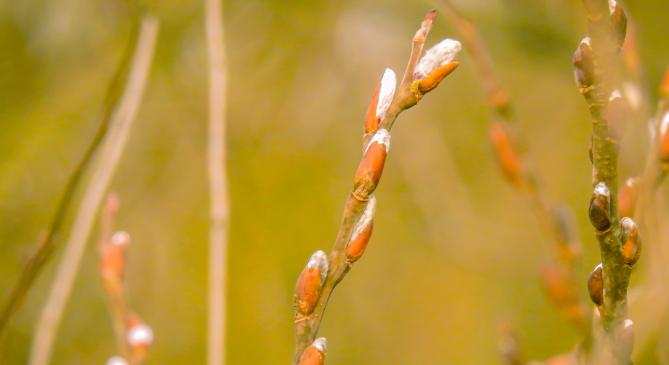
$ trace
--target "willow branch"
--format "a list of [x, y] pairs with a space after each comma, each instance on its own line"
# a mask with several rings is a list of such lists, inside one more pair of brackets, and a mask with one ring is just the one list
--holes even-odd
[[208, 143], [208, 171], [210, 194], [209, 265], [209, 286], [207, 364], [212, 365], [220, 365], [225, 364], [226, 352], [226, 332], [227, 256], [229, 217], [229, 206], [226, 153], [225, 147], [226, 139], [226, 122], [225, 118], [227, 85], [226, 62], [223, 27], [223, 11], [220, 0], [205, 0], [205, 23], [207, 39], [209, 74], [209, 120]]
[[334, 245], [328, 257], [321, 251], [315, 253], [300, 276], [296, 289], [296, 346], [293, 359], [294, 364], [316, 364], [323, 360], [325, 338], [316, 338], [328, 302], [334, 289], [350, 270], [351, 266], [362, 254], [371, 234], [375, 203], [374, 192], [379, 183], [390, 144], [390, 132], [396, 119], [401, 112], [417, 104], [425, 94], [433, 89], [449, 74], [457, 67], [458, 63], [452, 60], [460, 49], [460, 42], [446, 39], [431, 49], [421, 59], [424, 43], [436, 15], [435, 11], [431, 11], [425, 17], [420, 27], [413, 37], [411, 51], [404, 75], [397, 89], [394, 71], [386, 70], [379, 86], [376, 90], [366, 117], [363, 138], [363, 155], [355, 175], [353, 188], [346, 201], [343, 216]]
[[58, 268], [51, 290], [35, 332], [35, 337], [32, 344], [29, 365], [46, 365], [50, 358], [56, 333], [60, 323], [65, 306], [73, 285], [85, 247], [86, 242], [92, 228], [95, 215], [124, 149], [129, 132], [140, 105], [153, 54], [158, 28], [158, 20], [147, 15], [142, 21], [135, 51], [127, 83], [119, 104], [110, 123], [110, 130], [108, 138], [103, 145], [90, 182], [83, 196], [61, 263]]

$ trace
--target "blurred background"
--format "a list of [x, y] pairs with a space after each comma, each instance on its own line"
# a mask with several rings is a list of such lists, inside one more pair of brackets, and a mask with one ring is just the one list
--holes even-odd
[[[527, 358], [542, 359], [574, 348], [580, 333], [558, 314], [541, 289], [540, 268], [552, 255], [546, 234], [522, 197], [505, 182], [498, 169], [486, 134], [490, 115], [466, 50], [460, 55], [461, 67], [413, 109], [402, 114], [393, 133], [393, 147], [378, 194], [376, 229], [367, 252], [335, 291], [319, 333], [329, 339], [329, 364], [489, 364], [498, 362], [498, 323], [508, 321], [518, 329], [521, 346]], [[385, 67], [403, 72], [412, 36], [426, 11], [435, 5], [427, 1], [283, 1], [224, 1], [224, 18], [229, 65], [228, 144], [231, 206], [228, 353], [229, 364], [284, 364], [290, 361], [294, 344], [292, 294], [296, 279], [313, 250], [331, 248], [359, 156], [363, 117], [372, 92]], [[147, 1], [148, 10], [160, 18], [161, 26], [155, 59], [139, 115], [110, 190], [118, 193], [122, 203], [117, 226], [133, 235], [127, 275], [130, 305], [153, 327], [156, 339], [147, 362], [151, 364], [204, 364], [206, 327], [208, 189], [206, 172], [207, 84], [203, 1]], [[1, 0], [0, 11], [0, 293], [4, 299], [49, 221], [70, 173], [94, 133], [102, 113], [104, 94], [129, 38], [130, 23], [125, 4], [110, 0]], [[589, 270], [598, 262], [599, 253], [585, 212], [590, 193], [591, 170], [587, 155], [591, 128], [586, 107], [573, 82], [571, 54], [585, 32], [585, 19], [579, 0], [454, 0], [464, 14], [477, 23], [493, 57], [499, 79], [512, 96], [525, 143], [548, 196], [573, 208], [583, 245], [582, 295]], [[102, 364], [115, 350], [106, 297], [98, 273], [98, 255], [90, 244], [57, 338], [53, 364]], [[652, 0], [625, 4], [636, 25], [648, 102], [654, 105], [658, 81], [669, 61], [666, 17], [669, 1]], [[60, 250], [42, 274], [9, 329], [7, 364], [25, 364], [33, 329], [49, 289]], [[621, 163], [622, 175], [638, 173], [643, 168], [645, 120], [633, 121]], [[438, 17], [426, 45], [457, 35], [444, 17]], [[657, 360], [638, 349], [638, 364], [654, 364]], [[643, 268], [634, 274], [633, 283], [644, 281]]]

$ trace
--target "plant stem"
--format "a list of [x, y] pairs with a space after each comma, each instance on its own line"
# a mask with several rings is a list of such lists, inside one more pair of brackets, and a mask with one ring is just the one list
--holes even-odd
[[208, 143], [208, 169], [210, 192], [209, 271], [209, 287], [207, 364], [212, 365], [220, 365], [225, 364], [226, 354], [226, 339], [227, 255], [229, 220], [229, 203], [225, 145], [226, 141], [226, 122], [225, 118], [227, 86], [226, 61], [223, 27], [223, 11], [220, 0], [205, 0], [205, 19], [208, 53], [209, 75], [209, 120]]
[[32, 344], [29, 365], [45, 365], [49, 362], [55, 337], [61, 320], [63, 311], [75, 280], [88, 236], [92, 228], [95, 215], [124, 149], [129, 132], [140, 105], [150, 66], [158, 30], [158, 20], [147, 15], [142, 21], [126, 87], [110, 123], [109, 137], [102, 147], [101, 154], [79, 208], [62, 261], [58, 268], [51, 290], [35, 332], [35, 337]]

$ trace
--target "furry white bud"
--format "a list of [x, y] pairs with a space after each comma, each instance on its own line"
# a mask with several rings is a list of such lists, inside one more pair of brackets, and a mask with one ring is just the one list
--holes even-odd
[[106, 365], [128, 365], [128, 362], [123, 358], [119, 356], [114, 356], [112, 357], [107, 360]]
[[420, 60], [415, 69], [413, 76], [414, 80], [422, 79], [428, 75], [438, 67], [451, 62], [461, 50], [461, 44], [459, 41], [451, 39], [445, 39], [440, 42], [428, 50]]
[[610, 14], [613, 14], [615, 11], [617, 4], [616, 0], [608, 0]]
[[382, 77], [380, 86], [379, 93], [378, 101], [376, 109], [376, 115], [378, 119], [383, 119], [393, 99], [396, 88], [397, 81], [396, 80], [396, 75], [394, 71], [390, 69], [386, 69]]
[[154, 337], [151, 327], [145, 324], [141, 323], [132, 327], [128, 330], [127, 337], [127, 341], [129, 345], [134, 346], [148, 346], [153, 343]]
[[314, 342], [312, 344], [318, 351], [324, 354], [326, 353], [327, 349], [327, 341], [325, 337], [321, 337], [314, 340]]
[[119, 246], [127, 246], [130, 242], [131, 241], [130, 236], [127, 232], [123, 231], [117, 231], [112, 235], [110, 240], [111, 244]]
[[307, 264], [307, 268], [317, 268], [321, 275], [321, 283], [325, 282], [329, 268], [327, 255], [322, 250], [318, 250], [311, 256]]
[[386, 153], [388, 153], [390, 149], [391, 133], [386, 129], [381, 128], [377, 131], [369, 142], [365, 150], [365, 155], [369, 149], [373, 145], [371, 144], [377, 143], [381, 144], [385, 146]]
[[351, 237], [350, 241], [354, 240], [367, 228], [372, 221], [374, 217], [376, 209], [376, 200], [375, 196], [371, 196], [368, 201], [364, 211], [362, 215], [354, 227]]

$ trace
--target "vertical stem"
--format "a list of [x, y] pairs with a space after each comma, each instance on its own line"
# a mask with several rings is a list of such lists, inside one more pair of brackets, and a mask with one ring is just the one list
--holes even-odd
[[225, 332], [226, 328], [227, 260], [227, 233], [229, 225], [229, 206], [225, 143], [226, 138], [225, 117], [226, 84], [227, 82], [222, 9], [221, 0], [205, 0], [206, 21], [205, 21], [207, 41], [209, 73], [209, 121], [208, 144], [208, 169], [210, 190], [209, 273], [208, 335], [207, 358], [208, 365], [220, 365], [225, 364], [225, 356], [226, 343]]
[[35, 332], [35, 337], [31, 347], [29, 365], [45, 365], [49, 362], [55, 338], [65, 306], [71, 292], [86, 244], [96, 213], [124, 149], [130, 129], [139, 108], [150, 66], [158, 30], [158, 20], [148, 16], [143, 19], [132, 65], [127, 84], [119, 104], [111, 121], [111, 129], [107, 140], [102, 147], [101, 154], [79, 208], [62, 261], [58, 268], [51, 290]]

